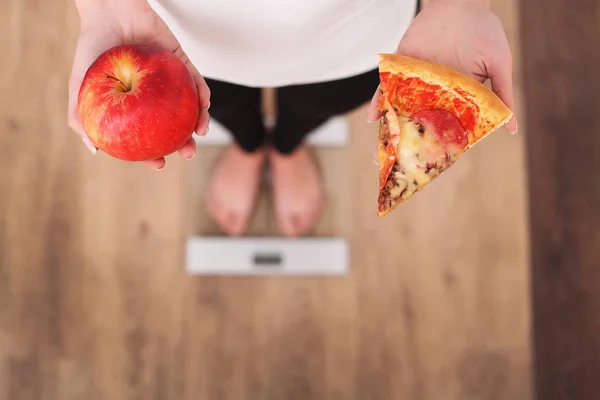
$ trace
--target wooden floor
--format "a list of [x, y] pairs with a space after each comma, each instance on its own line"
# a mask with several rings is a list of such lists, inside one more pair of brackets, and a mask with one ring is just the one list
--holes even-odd
[[[352, 113], [352, 144], [345, 150], [318, 150], [329, 198], [328, 210], [316, 230], [318, 236], [343, 235], [351, 242], [352, 272], [345, 278], [202, 278], [186, 276], [183, 266], [183, 245], [187, 235], [217, 232], [204, 212], [202, 196], [210, 168], [219, 150], [203, 149], [191, 163], [172, 156], [163, 172], [155, 172], [138, 165], [127, 165], [100, 154], [93, 158], [66, 126], [67, 80], [79, 26], [72, 1], [3, 0], [0, 4], [0, 269], [0, 400], [150, 399], [203, 400], [233, 399], [454, 400], [531, 400], [525, 175], [522, 138], [501, 131], [470, 151], [462, 160], [414, 200], [381, 221], [376, 216], [377, 171], [372, 159], [377, 127], [365, 124], [365, 109]], [[518, 54], [515, 0], [495, 0], [496, 9]], [[259, 235], [276, 233], [274, 218], [267, 210], [269, 199], [266, 190], [250, 232]]]

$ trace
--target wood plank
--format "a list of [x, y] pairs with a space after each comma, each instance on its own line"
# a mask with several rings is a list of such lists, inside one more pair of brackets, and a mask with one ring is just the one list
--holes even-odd
[[600, 170], [600, 124], [597, 116], [600, 109], [600, 39], [598, 6], [596, 2], [565, 2], [558, 0], [529, 0], [521, 2], [522, 52], [525, 99], [527, 104], [527, 152], [528, 156], [531, 227], [534, 342], [537, 398], [546, 400], [561, 399], [597, 399], [600, 395], [600, 292]]

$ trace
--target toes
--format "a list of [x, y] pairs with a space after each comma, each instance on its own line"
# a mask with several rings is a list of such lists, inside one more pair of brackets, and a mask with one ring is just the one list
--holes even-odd
[[280, 230], [283, 236], [288, 237], [293, 237], [297, 235], [297, 229], [296, 222], [297, 218], [293, 215], [287, 214], [280, 214], [279, 219]]
[[239, 236], [243, 234], [245, 229], [245, 219], [239, 213], [222, 208], [222, 209], [218, 211], [217, 217], [217, 221], [224, 232], [231, 236]]
[[291, 224], [293, 227], [295, 236], [305, 233], [307, 229], [311, 227], [310, 221], [307, 221], [306, 214], [304, 217], [300, 215], [292, 215], [290, 219], [291, 219]]
[[298, 219], [297, 225], [296, 223], [298, 233], [301, 234], [305, 233], [310, 230], [313, 226], [316, 218], [316, 213], [312, 212], [313, 213], [308, 214], [302, 219]]
[[314, 225], [320, 214], [321, 208], [321, 200], [315, 200], [311, 203], [311, 207], [306, 213], [305, 218], [302, 219], [300, 229], [303, 232], [310, 230]]
[[233, 236], [237, 236], [242, 235], [245, 229], [245, 219], [239, 214], [233, 212], [229, 212], [227, 216], [227, 226], [228, 234]]
[[222, 231], [231, 236], [241, 236], [245, 231], [247, 218], [244, 218], [242, 214], [228, 209], [220, 202], [211, 196], [207, 196], [207, 210], [217, 223]]
[[291, 212], [281, 212], [278, 219], [280, 220], [280, 229], [283, 235], [287, 237], [294, 237], [305, 233], [313, 227], [321, 211], [323, 202], [321, 197], [310, 202], [307, 208], [301, 211]]
[[286, 214], [279, 217], [280, 223], [280, 229], [283, 236], [288, 237], [295, 237], [308, 231], [312, 226], [313, 219], [311, 219], [309, 214], [299, 215], [301, 214]]
[[298, 235], [307, 233], [313, 226], [315, 221], [314, 212], [307, 211], [302, 217], [298, 216], [295, 221], [296, 231]]

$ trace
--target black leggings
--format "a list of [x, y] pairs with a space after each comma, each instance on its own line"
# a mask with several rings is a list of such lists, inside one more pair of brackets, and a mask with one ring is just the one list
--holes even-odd
[[210, 79], [205, 79], [211, 91], [211, 100], [210, 115], [231, 132], [237, 144], [248, 152], [252, 152], [269, 142], [278, 151], [285, 154], [293, 152], [303, 141], [306, 135], [332, 117], [347, 113], [368, 102], [372, 97], [379, 83], [378, 70], [374, 70], [349, 78], [320, 83], [286, 86], [277, 89], [277, 119], [270, 137], [267, 136], [263, 123], [261, 111], [261, 89], [242, 86]]

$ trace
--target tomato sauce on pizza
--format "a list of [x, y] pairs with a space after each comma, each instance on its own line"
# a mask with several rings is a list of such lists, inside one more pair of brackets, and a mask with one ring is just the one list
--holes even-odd
[[[383, 87], [388, 89], [387, 95], [392, 104], [402, 104], [402, 112], [407, 116], [426, 109], [441, 109], [446, 110], [454, 114], [458, 119], [465, 130], [469, 131], [473, 129], [477, 122], [475, 117], [480, 111], [477, 105], [469, 102], [469, 94], [460, 88], [450, 87], [443, 87], [442, 85], [429, 83], [422, 79], [414, 77], [406, 77], [400, 74], [381, 73], [380, 77]], [[463, 95], [464, 99], [457, 98], [455, 94]]]

